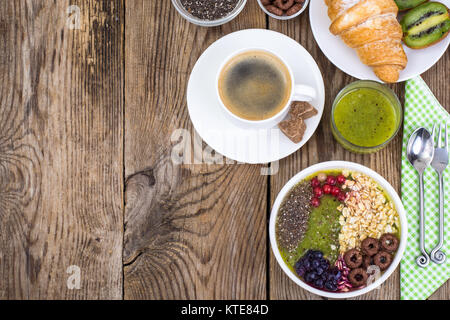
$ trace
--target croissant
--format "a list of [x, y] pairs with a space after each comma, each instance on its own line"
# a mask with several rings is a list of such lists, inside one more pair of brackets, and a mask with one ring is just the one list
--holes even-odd
[[377, 77], [383, 81], [391, 83], [398, 81], [400, 72], [407, 66], [407, 57], [403, 49], [401, 42], [403, 36], [401, 27], [396, 18], [398, 12], [398, 8], [394, 0], [324, 0], [328, 8], [328, 15], [332, 22], [330, 28], [330, 32], [335, 35], [339, 35], [346, 45], [355, 49], [361, 61], [372, 68]]

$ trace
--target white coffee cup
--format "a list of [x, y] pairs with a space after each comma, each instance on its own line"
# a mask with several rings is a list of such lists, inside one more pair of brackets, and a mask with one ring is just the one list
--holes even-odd
[[[232, 122], [242, 128], [255, 129], [268, 129], [276, 126], [286, 117], [290, 109], [291, 103], [294, 101], [312, 101], [316, 96], [316, 90], [309, 86], [296, 82], [291, 68], [282, 57], [272, 51], [262, 48], [245, 48], [233, 53], [226, 59], [224, 61], [219, 69], [216, 78], [216, 94], [223, 111]], [[227, 108], [221, 98], [219, 91], [219, 80], [222, 72], [227, 63], [236, 56], [249, 51], [264, 51], [269, 53], [278, 58], [285, 66], [289, 73], [291, 84], [290, 98], [284, 107], [276, 114], [270, 118], [262, 120], [250, 120], [239, 117]]]

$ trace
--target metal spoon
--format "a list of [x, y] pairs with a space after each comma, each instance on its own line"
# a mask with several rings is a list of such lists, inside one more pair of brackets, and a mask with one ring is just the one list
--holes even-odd
[[408, 142], [407, 151], [407, 156], [409, 161], [419, 174], [420, 209], [420, 251], [423, 254], [416, 259], [416, 263], [423, 268], [429, 264], [430, 258], [425, 248], [424, 238], [425, 234], [424, 194], [423, 174], [425, 170], [430, 164], [434, 155], [434, 144], [433, 139], [429, 131], [424, 128], [417, 128], [412, 134]]

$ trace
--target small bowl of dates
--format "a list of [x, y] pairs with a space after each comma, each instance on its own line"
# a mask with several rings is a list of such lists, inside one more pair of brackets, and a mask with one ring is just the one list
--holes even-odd
[[309, 0], [257, 0], [261, 8], [266, 14], [275, 19], [282, 20], [287, 20], [292, 19], [298, 16], [305, 10], [309, 3]]

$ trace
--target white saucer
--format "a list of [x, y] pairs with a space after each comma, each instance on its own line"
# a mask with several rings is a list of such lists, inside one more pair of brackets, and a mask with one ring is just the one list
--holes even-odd
[[[310, 54], [296, 41], [280, 33], [262, 29], [248, 29], [229, 34], [214, 42], [201, 56], [194, 67], [189, 80], [187, 91], [187, 101], [190, 117], [195, 129], [203, 140], [213, 149], [223, 155], [235, 161], [253, 164], [273, 162], [288, 156], [303, 146], [310, 138], [318, 126], [322, 115], [324, 104], [324, 84], [319, 68]], [[246, 47], [252, 47], [265, 48], [279, 55], [291, 66], [297, 83], [308, 85], [316, 89], [317, 97], [311, 103], [320, 113], [314, 117], [306, 120], [307, 128], [303, 140], [297, 145], [290, 140], [276, 127], [267, 130], [259, 129], [243, 129], [230, 122], [222, 110], [216, 95], [215, 85], [216, 75], [224, 59], [232, 53]]]
[[[327, 6], [323, 0], [311, 1], [310, 8], [310, 24], [316, 41], [324, 54], [333, 64], [344, 72], [358, 79], [380, 81], [373, 72], [371, 68], [363, 64], [359, 59], [355, 50], [348, 47], [343, 42], [338, 36], [335, 36], [328, 30], [331, 23], [327, 13]], [[423, 73], [433, 66], [442, 56], [448, 48], [450, 41], [450, 35], [447, 38], [434, 45], [424, 49], [411, 49], [403, 45], [406, 54], [408, 58], [408, 63], [406, 67], [400, 74], [399, 83], [415, 77]], [[439, 0], [448, 7], [450, 6], [450, 0]]]

